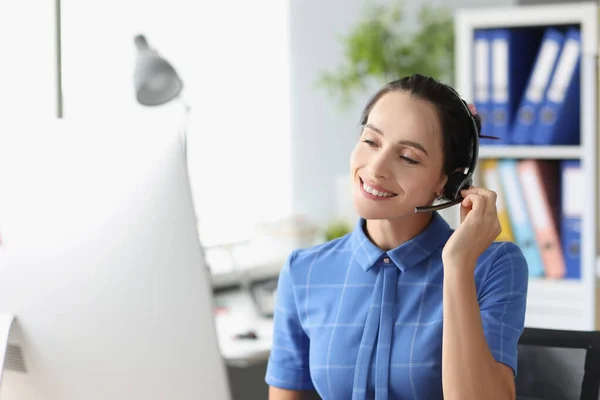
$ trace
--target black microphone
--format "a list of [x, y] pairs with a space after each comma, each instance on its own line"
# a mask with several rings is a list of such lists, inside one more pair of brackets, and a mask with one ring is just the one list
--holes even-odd
[[415, 207], [415, 213], [419, 213], [432, 212], [442, 210], [461, 203], [463, 199], [458, 199], [451, 201], [447, 202], [436, 205], [428, 206]]

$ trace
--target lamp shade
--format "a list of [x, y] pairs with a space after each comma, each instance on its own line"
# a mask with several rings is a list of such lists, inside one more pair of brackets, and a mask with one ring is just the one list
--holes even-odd
[[156, 106], [164, 104], [179, 96], [183, 87], [183, 83], [172, 65], [163, 58], [154, 50], [149, 47], [144, 35], [137, 35], [135, 38], [135, 44], [138, 50], [134, 75], [134, 82], [137, 101], [142, 105], [151, 106]]

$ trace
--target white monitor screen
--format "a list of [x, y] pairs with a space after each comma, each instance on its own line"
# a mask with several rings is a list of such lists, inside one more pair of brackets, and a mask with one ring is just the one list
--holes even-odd
[[229, 398], [226, 370], [218, 347], [209, 277], [198, 235], [182, 142], [175, 124], [147, 120], [99, 122], [89, 121], [54, 120], [3, 122], [0, 131], [0, 313], [15, 316], [2, 378], [0, 400], [126, 400], [203, 399], [220, 400]]

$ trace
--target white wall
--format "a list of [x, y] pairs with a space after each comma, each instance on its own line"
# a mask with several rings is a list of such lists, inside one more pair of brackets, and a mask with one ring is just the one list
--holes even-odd
[[[358, 138], [360, 113], [372, 90], [358, 97], [359, 101], [347, 111], [341, 113], [334, 102], [324, 90], [316, 88], [314, 83], [320, 71], [335, 69], [342, 60], [342, 47], [338, 38], [347, 33], [358, 19], [363, 8], [364, 0], [290, 0], [291, 30], [291, 70], [293, 193], [293, 205], [295, 210], [312, 218], [323, 224], [336, 215], [335, 184], [336, 176], [349, 172], [349, 156]], [[516, 0], [435, 0], [431, 4], [442, 4], [452, 7], [477, 7], [489, 5], [515, 5]], [[415, 20], [422, 1], [405, 1], [408, 20]]]

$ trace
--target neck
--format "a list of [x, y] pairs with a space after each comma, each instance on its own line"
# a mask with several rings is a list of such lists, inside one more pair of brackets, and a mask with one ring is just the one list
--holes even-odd
[[393, 249], [414, 238], [426, 228], [432, 219], [433, 213], [422, 213], [393, 219], [371, 220], [366, 221], [365, 233], [376, 246], [385, 251]]

